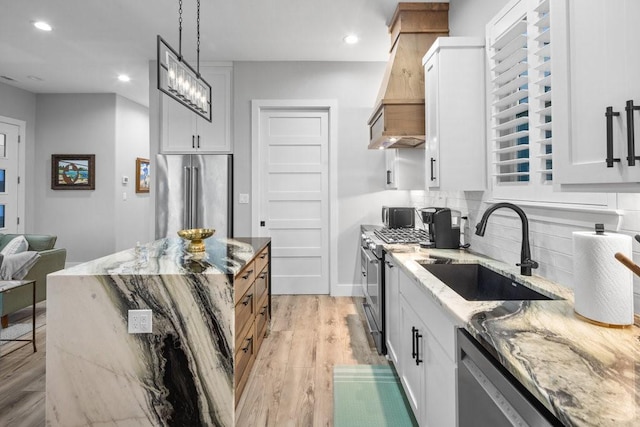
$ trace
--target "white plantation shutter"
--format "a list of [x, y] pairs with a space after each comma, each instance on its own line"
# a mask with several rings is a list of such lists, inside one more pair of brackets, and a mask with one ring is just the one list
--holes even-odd
[[549, 6], [550, 0], [541, 0], [532, 13], [534, 21], [533, 30], [533, 54], [536, 65], [534, 74], [535, 98], [534, 113], [532, 117], [536, 130], [535, 140], [538, 145], [536, 149], [536, 163], [535, 168], [540, 175], [542, 183], [551, 184], [553, 179], [552, 150], [552, 117], [551, 92], [552, 88], [551, 59], [551, 36]]
[[528, 28], [526, 12], [505, 31], [494, 39], [489, 41], [491, 82], [491, 109], [492, 145], [491, 149], [492, 173], [496, 184], [516, 182], [528, 182], [530, 166], [529, 151], [529, 97]]

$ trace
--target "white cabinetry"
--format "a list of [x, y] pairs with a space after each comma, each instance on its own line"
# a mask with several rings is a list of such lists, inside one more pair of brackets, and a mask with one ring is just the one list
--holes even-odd
[[[640, 145], [637, 141], [633, 147], [629, 143], [629, 136], [640, 140], [640, 111], [634, 110], [630, 114], [637, 123], [634, 135], [628, 131], [627, 100], [640, 106], [640, 80], [637, 73], [640, 68], [640, 33], [637, 29], [637, 22], [640, 15], [640, 3], [636, 0], [559, 0], [550, 2], [551, 28], [551, 55], [554, 59], [552, 104], [554, 109], [553, 127], [554, 147], [554, 183], [561, 185], [562, 190], [578, 190], [637, 191], [640, 187]], [[611, 107], [613, 114], [610, 118], [611, 144], [607, 153], [607, 107]]]
[[464, 190], [471, 191], [486, 190], [485, 101], [484, 40], [480, 38], [456, 37], [441, 37], [436, 40], [423, 59], [425, 78], [425, 113], [426, 127], [425, 172], [427, 188], [448, 191]]
[[423, 179], [424, 173], [424, 153], [422, 149], [385, 149], [386, 176], [386, 188], [398, 190], [424, 190], [424, 183]]
[[231, 86], [232, 66], [204, 66], [200, 65], [201, 76], [212, 86], [212, 123], [192, 112], [168, 96], [162, 96], [161, 108], [162, 114], [161, 153], [191, 153], [195, 152], [206, 153], [231, 153]]
[[398, 365], [398, 350], [400, 349], [399, 334], [400, 321], [399, 290], [399, 269], [395, 261], [389, 256], [385, 254], [385, 267], [384, 265], [385, 277], [384, 291], [385, 299], [385, 330], [387, 354], [394, 364]]
[[[426, 293], [422, 286], [397, 267], [398, 272], [399, 296], [397, 301], [399, 313], [398, 337], [397, 362], [394, 361], [404, 389], [420, 426], [456, 426], [456, 398], [455, 325]], [[387, 313], [394, 309], [387, 307]], [[394, 331], [392, 324], [389, 333]]]

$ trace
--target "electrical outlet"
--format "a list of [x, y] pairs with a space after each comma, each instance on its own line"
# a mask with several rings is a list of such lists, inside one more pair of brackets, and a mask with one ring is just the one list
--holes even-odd
[[136, 310], [128, 310], [128, 334], [143, 333], [152, 333], [152, 310], [148, 309], [140, 309]]
[[248, 204], [249, 202], [249, 194], [244, 193], [240, 193], [239, 196], [239, 203], [242, 204]]

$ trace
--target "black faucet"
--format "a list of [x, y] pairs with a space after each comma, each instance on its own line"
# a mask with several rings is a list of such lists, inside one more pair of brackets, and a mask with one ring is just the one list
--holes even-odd
[[511, 203], [501, 202], [503, 203], [497, 203], [489, 207], [484, 213], [480, 221], [476, 226], [476, 230], [475, 234], [479, 236], [484, 236], [489, 216], [496, 210], [500, 208], [509, 208], [516, 212], [520, 218], [522, 223], [521, 262], [515, 265], [521, 266], [521, 274], [525, 276], [531, 276], [532, 274], [531, 270], [539, 267], [537, 262], [532, 260], [531, 256], [529, 240], [528, 220], [523, 210], [519, 207]]

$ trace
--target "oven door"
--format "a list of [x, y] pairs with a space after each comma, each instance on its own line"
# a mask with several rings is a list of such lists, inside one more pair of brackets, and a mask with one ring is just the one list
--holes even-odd
[[365, 302], [363, 306], [369, 328], [380, 355], [385, 353], [384, 345], [383, 322], [382, 316], [383, 312], [381, 304], [382, 302], [382, 262], [375, 255], [372, 251], [366, 248], [361, 248], [361, 266], [363, 277], [363, 290], [365, 298]]

